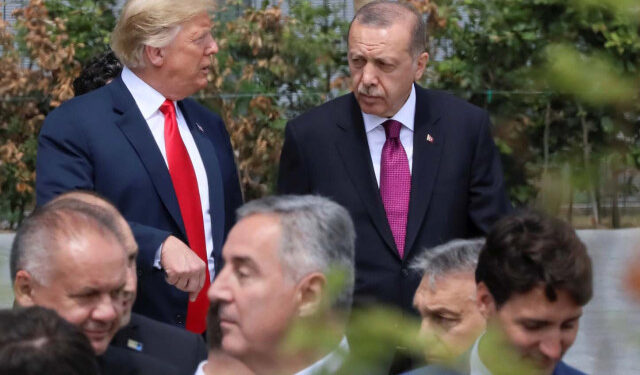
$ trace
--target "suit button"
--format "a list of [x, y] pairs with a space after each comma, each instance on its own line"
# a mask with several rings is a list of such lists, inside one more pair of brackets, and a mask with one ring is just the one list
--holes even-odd
[[409, 272], [407, 268], [402, 268], [401, 273], [403, 278], [405, 278], [409, 276]]
[[176, 324], [181, 325], [181, 326], [185, 324], [183, 315], [181, 314], [176, 314], [175, 317]]

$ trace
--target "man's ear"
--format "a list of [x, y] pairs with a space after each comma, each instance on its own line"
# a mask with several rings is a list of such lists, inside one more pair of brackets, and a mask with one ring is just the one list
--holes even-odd
[[22, 307], [28, 307], [32, 306], [36, 304], [33, 297], [34, 293], [34, 289], [36, 281], [34, 279], [27, 271], [23, 270], [19, 270], [16, 274], [15, 280], [13, 284], [13, 288], [15, 299], [16, 304]]
[[476, 297], [476, 301], [479, 311], [484, 318], [487, 319], [495, 313], [497, 309], [496, 307], [495, 300], [491, 294], [488, 288], [484, 282], [480, 282], [477, 284]]
[[426, 52], [422, 52], [418, 57], [416, 63], [417, 65], [416, 70], [414, 76], [414, 81], [418, 81], [422, 76], [429, 60], [429, 54]]
[[327, 281], [323, 273], [317, 272], [313, 272], [302, 279], [298, 284], [297, 292], [298, 308], [298, 316], [303, 317], [307, 317], [316, 314], [322, 307], [325, 289]]
[[155, 67], [161, 67], [164, 62], [165, 52], [163, 48], [153, 47], [145, 45], [144, 50], [144, 54], [151, 65]]

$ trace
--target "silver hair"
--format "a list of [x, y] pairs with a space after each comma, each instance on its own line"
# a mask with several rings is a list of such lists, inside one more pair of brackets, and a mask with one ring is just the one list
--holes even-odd
[[283, 195], [267, 197], [249, 202], [237, 210], [238, 220], [257, 214], [277, 215], [280, 221], [281, 231], [280, 258], [290, 277], [297, 281], [312, 272], [321, 272], [326, 275], [334, 271], [344, 272], [344, 281], [331, 306], [342, 311], [348, 312], [351, 306], [354, 284], [355, 231], [353, 223], [347, 210], [338, 204], [324, 197], [309, 195], [301, 196]]
[[82, 201], [75, 201], [64, 204], [52, 204], [37, 208], [30, 216], [25, 219], [16, 233], [12, 245], [10, 257], [10, 271], [12, 283], [14, 282], [18, 271], [25, 270], [38, 282], [46, 285], [50, 284], [53, 254], [74, 240], [84, 237], [90, 232], [96, 233], [102, 237], [109, 237], [124, 249], [120, 239], [117, 223], [101, 208]]
[[437, 277], [453, 272], [463, 271], [474, 272], [477, 265], [480, 252], [486, 241], [481, 238], [476, 239], [458, 239], [450, 241], [444, 244], [430, 249], [426, 249], [414, 259], [410, 266], [411, 269], [417, 272], [424, 277], [429, 277], [430, 288], [433, 288]]

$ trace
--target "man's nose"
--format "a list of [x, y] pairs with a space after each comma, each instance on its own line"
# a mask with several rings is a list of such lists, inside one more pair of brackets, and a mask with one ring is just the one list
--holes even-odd
[[562, 358], [562, 348], [561, 339], [559, 333], [551, 333], [541, 341], [539, 347], [542, 354], [553, 360], [558, 361]]
[[207, 55], [216, 54], [219, 50], [219, 48], [216, 41], [215, 40], [212, 35], [209, 35], [208, 38], [207, 49], [205, 50], [205, 54]]
[[108, 295], [104, 295], [100, 300], [98, 304], [94, 310], [93, 309], [92, 317], [94, 320], [104, 322], [110, 322], [117, 319], [123, 308], [121, 303], [123, 302], [122, 297], [116, 298]]
[[368, 87], [376, 85], [378, 84], [376, 69], [374, 65], [370, 63], [368, 63], [363, 67], [362, 74], [362, 82], [364, 85]]
[[209, 288], [207, 295], [210, 302], [214, 303], [222, 301], [229, 301], [231, 298], [231, 293], [228, 284], [229, 272], [227, 272], [228, 268], [224, 267], [221, 272]]

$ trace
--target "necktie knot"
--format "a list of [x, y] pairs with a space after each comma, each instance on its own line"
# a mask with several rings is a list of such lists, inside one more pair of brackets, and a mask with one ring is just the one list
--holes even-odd
[[402, 126], [402, 124], [395, 120], [391, 120], [391, 119], [386, 121], [382, 124], [385, 130], [385, 132], [387, 139], [397, 139], [399, 136], [400, 130]]
[[165, 117], [167, 116], [175, 113], [175, 109], [172, 101], [168, 99], [166, 99], [161, 105], [159, 109], [163, 114]]

